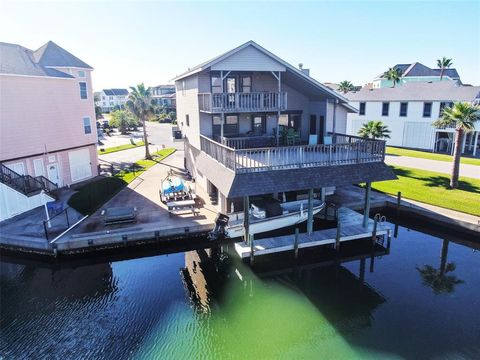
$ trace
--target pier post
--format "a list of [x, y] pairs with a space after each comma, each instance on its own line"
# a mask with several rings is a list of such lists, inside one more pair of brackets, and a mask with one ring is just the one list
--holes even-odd
[[308, 235], [311, 235], [313, 231], [313, 189], [309, 189], [308, 198], [308, 204], [307, 231]]
[[370, 209], [370, 202], [371, 186], [371, 182], [367, 182], [366, 184], [365, 193], [364, 213], [363, 222], [363, 227], [366, 228], [368, 224], [369, 215]]
[[335, 248], [338, 253], [340, 250], [340, 246], [341, 228], [341, 222], [339, 221], [338, 220], [337, 225], [336, 240], [335, 244]]
[[399, 216], [400, 212], [401, 198], [401, 192], [398, 192], [397, 195], [396, 211], [396, 215]]
[[253, 266], [254, 264], [254, 235], [253, 234], [249, 235], [250, 239], [249, 238], [250, 244], [250, 265]]
[[377, 225], [379, 217], [379, 214], [376, 214], [374, 218], [374, 221], [372, 233], [372, 246], [374, 246], [377, 238]]
[[325, 201], [326, 195], [326, 188], [321, 188], [321, 201]]
[[244, 196], [243, 200], [244, 212], [244, 217], [243, 221], [244, 229], [244, 239], [247, 244], [249, 240], [249, 196]]
[[298, 247], [299, 233], [299, 229], [297, 228], [295, 228], [294, 245], [294, 256], [296, 260], [298, 257]]

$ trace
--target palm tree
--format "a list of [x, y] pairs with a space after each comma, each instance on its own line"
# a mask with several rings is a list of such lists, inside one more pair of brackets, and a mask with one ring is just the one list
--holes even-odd
[[389, 68], [384, 74], [383, 76], [388, 80], [392, 81], [393, 83], [393, 88], [399, 82], [403, 74], [401, 70], [397, 68]]
[[130, 111], [141, 123], [143, 127], [143, 133], [145, 148], [145, 159], [151, 159], [151, 155], [149, 149], [146, 128], [146, 122], [153, 112], [153, 107], [150, 89], [145, 87], [146, 86], [142, 83], [134, 87], [130, 87], [131, 91], [128, 97], [126, 104], [127, 107]]
[[463, 281], [457, 278], [455, 275], [451, 274], [456, 268], [455, 262], [447, 263], [447, 258], [449, 241], [444, 238], [442, 245], [440, 268], [438, 269], [430, 265], [425, 265], [422, 267], [415, 267], [422, 277], [424, 285], [431, 287], [435, 294], [452, 293], [454, 290], [455, 285], [463, 283]]
[[346, 80], [339, 83], [338, 90], [346, 94], [346, 93], [354, 90], [354, 86], [350, 81], [346, 81]]
[[369, 121], [369, 122], [362, 124], [362, 126], [358, 133], [362, 137], [366, 138], [379, 139], [386, 139], [390, 138], [389, 134], [391, 132], [386, 125], [384, 125], [382, 121]]
[[455, 136], [453, 160], [450, 183], [450, 188], [454, 189], [458, 187], [458, 182], [460, 162], [463, 139], [465, 134], [473, 130], [475, 126], [475, 122], [480, 119], [480, 106], [471, 104], [466, 102], [459, 102], [450, 107], [444, 108], [440, 119], [436, 120], [432, 125], [437, 128], [443, 128], [450, 125], [455, 125]]
[[445, 69], [450, 67], [453, 63], [452, 59], [446, 58], [445, 56], [441, 59], [437, 59], [437, 65], [440, 70], [441, 68], [440, 76], [440, 80], [442, 80], [444, 73]]

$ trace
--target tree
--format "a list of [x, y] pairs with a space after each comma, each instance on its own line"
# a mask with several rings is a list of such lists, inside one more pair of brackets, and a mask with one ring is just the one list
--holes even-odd
[[457, 278], [455, 275], [451, 274], [456, 268], [455, 262], [447, 263], [448, 246], [449, 242], [448, 240], [443, 240], [440, 264], [440, 268], [438, 269], [430, 265], [425, 265], [422, 267], [415, 267], [422, 277], [424, 285], [430, 287], [435, 294], [450, 293], [454, 292], [455, 285], [463, 283], [463, 281]]
[[151, 156], [149, 150], [147, 134], [146, 127], [146, 122], [153, 113], [153, 106], [150, 89], [145, 87], [146, 86], [142, 83], [134, 87], [130, 87], [131, 91], [126, 102], [126, 106], [138, 120], [142, 124], [143, 128], [143, 134], [145, 146], [145, 159], [151, 159]]
[[100, 96], [97, 94], [94, 95], [95, 111], [95, 116], [97, 120], [101, 118], [102, 118], [102, 108], [96, 104], [100, 101]]
[[473, 130], [475, 126], [475, 122], [480, 119], [480, 106], [471, 104], [466, 102], [459, 102], [450, 107], [444, 108], [440, 118], [433, 123], [433, 126], [437, 128], [444, 128], [453, 125], [455, 126], [455, 136], [453, 160], [450, 183], [450, 188], [455, 189], [458, 185], [460, 162], [463, 140], [465, 134]]
[[392, 81], [393, 83], [393, 88], [399, 82], [403, 74], [401, 70], [397, 68], [390, 68], [384, 73], [384, 77], [388, 80]]
[[346, 94], [346, 93], [354, 90], [354, 86], [350, 81], [346, 81], [346, 80], [339, 83], [338, 90]]
[[379, 139], [385, 139], [390, 138], [390, 134], [391, 132], [385, 124], [381, 121], [369, 121], [369, 122], [362, 124], [362, 126], [358, 133], [362, 137], [366, 138]]
[[121, 110], [116, 110], [111, 113], [111, 117], [109, 123], [110, 126], [118, 128], [122, 134], [126, 134], [131, 127], [137, 126], [138, 122], [136, 118], [129, 111]]
[[450, 67], [453, 63], [452, 59], [446, 58], [445, 56], [441, 59], [437, 59], [437, 65], [440, 70], [441, 68], [440, 76], [440, 80], [442, 80], [444, 73], [445, 69]]

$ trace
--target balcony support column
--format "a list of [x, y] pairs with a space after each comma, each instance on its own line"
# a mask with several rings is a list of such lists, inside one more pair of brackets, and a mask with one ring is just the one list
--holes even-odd
[[476, 155], [478, 140], [480, 132], [478, 131], [475, 132], [475, 137], [473, 151], [473, 156], [477, 156]]
[[363, 226], [365, 228], [367, 228], [369, 216], [370, 208], [371, 185], [371, 182], [367, 182], [366, 184], [365, 191], [364, 207]]
[[277, 119], [276, 134], [275, 139], [276, 137], [276, 145], [278, 148], [279, 144], [279, 137], [280, 133], [279, 128], [279, 120], [281, 112], [280, 109], [281, 108], [280, 103], [282, 101], [281, 96], [281, 73], [279, 70], [277, 75], [274, 71], [272, 71], [272, 75], [277, 79], [278, 88], [278, 92], [277, 107], [278, 108], [277, 115]]

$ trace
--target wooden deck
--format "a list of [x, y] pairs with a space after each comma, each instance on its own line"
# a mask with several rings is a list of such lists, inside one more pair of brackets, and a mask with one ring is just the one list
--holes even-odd
[[[341, 225], [341, 231], [340, 242], [348, 241], [367, 238], [372, 236], [374, 221], [370, 218], [366, 229], [362, 226], [363, 220], [363, 215], [345, 207], [341, 207], [338, 212]], [[284, 252], [294, 250], [295, 234], [281, 236], [257, 240], [254, 240], [254, 256]], [[337, 243], [336, 242], [337, 228], [314, 231], [310, 236], [306, 233], [299, 234], [298, 239], [298, 249]], [[235, 243], [235, 250], [241, 258], [246, 258], [250, 257], [250, 245], [244, 242]], [[390, 231], [389, 227], [381, 223], [377, 223], [377, 236], [388, 234]]]

